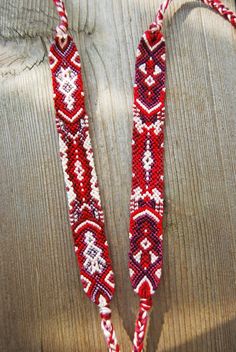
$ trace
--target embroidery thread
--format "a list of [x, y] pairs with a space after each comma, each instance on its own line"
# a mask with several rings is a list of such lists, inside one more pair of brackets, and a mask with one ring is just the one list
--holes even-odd
[[[49, 57], [54, 95], [54, 101], [56, 116], [56, 125], [59, 136], [60, 153], [64, 174], [68, 202], [69, 216], [74, 242], [74, 246], [80, 270], [80, 275], [84, 290], [87, 295], [99, 308], [101, 319], [101, 324], [109, 351], [120, 351], [115, 332], [111, 320], [111, 310], [109, 305], [114, 293], [114, 276], [107, 241], [104, 230], [104, 217], [100, 197], [92, 147], [89, 132], [89, 119], [86, 113], [82, 78], [80, 57], [73, 39], [68, 32], [68, 20], [63, 0], [54, 0], [60, 19], [60, 23], [56, 29], [55, 39], [50, 48]], [[130, 203], [130, 232], [129, 267], [130, 278], [133, 289], [140, 296], [140, 305], [135, 327], [132, 352], [143, 352], [145, 334], [147, 326], [149, 312], [152, 306], [152, 296], [158, 287], [161, 277], [163, 261], [162, 247], [163, 241], [164, 165], [164, 140], [166, 52], [164, 36], [161, 32], [165, 12], [172, 0], [165, 0], [160, 6], [154, 21], [143, 35], [138, 46], [136, 57], [134, 93], [132, 152], [132, 185]], [[207, 5], [214, 8], [236, 28], [236, 14], [218, 0], [201, 0]]]

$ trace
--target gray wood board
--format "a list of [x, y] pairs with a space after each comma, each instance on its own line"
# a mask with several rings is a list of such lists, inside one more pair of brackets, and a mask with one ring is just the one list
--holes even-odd
[[[145, 351], [152, 352], [236, 352], [236, 281], [236, 244], [235, 240], [236, 220], [235, 162], [236, 138], [235, 90], [236, 82], [236, 32], [229, 23], [200, 3], [176, 1], [170, 6], [164, 24], [167, 48], [167, 95], [165, 171], [166, 194], [165, 207], [164, 272], [160, 288], [155, 296]], [[69, 227], [63, 176], [58, 153], [58, 136], [55, 128], [50, 71], [47, 58], [49, 46], [58, 18], [52, 1], [0, 0], [0, 107], [1, 129], [0, 135], [1, 189], [0, 218], [1, 224], [0, 247], [0, 352], [100, 352], [106, 350], [101, 330], [97, 307], [89, 302], [82, 290]], [[90, 117], [92, 139], [106, 221], [106, 230], [111, 251], [116, 280], [116, 293], [112, 303], [114, 325], [123, 351], [130, 351], [138, 300], [130, 287], [127, 264], [130, 183], [131, 179], [131, 142], [134, 63], [137, 44], [143, 32], [152, 20], [159, 2], [152, 0], [88, 0], [66, 1], [71, 30], [81, 55], [88, 113]], [[235, 10], [235, 3], [231, 0], [226, 3]]]

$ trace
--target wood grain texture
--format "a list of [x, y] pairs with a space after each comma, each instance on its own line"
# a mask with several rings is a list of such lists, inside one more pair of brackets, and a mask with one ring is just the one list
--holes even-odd
[[[198, 2], [175, 1], [168, 10], [164, 28], [167, 44], [167, 103], [165, 171], [166, 189], [164, 263], [164, 276], [154, 302], [145, 352], [236, 352], [236, 237], [236, 123], [235, 100], [236, 72], [236, 32], [224, 19]], [[63, 176], [58, 154], [58, 140], [55, 127], [50, 72], [47, 59], [48, 49], [58, 19], [51, 0], [0, 0], [0, 161], [1, 165], [0, 242], [0, 352], [101, 352], [106, 350], [96, 306], [89, 302], [81, 288], [68, 221]], [[116, 293], [112, 303], [114, 322], [123, 352], [130, 350], [137, 304], [129, 282], [127, 265], [128, 239], [128, 211], [131, 164], [132, 92], [135, 52], [140, 37], [152, 19], [159, 2], [152, 0], [66, 0], [71, 30], [79, 49], [83, 65], [87, 106], [90, 118], [97, 170], [106, 220], [106, 227], [116, 278]], [[226, 4], [235, 9], [234, 0], [228, 0]]]

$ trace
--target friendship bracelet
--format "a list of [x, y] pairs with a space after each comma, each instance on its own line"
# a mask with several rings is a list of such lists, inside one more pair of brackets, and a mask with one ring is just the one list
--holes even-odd
[[[111, 321], [111, 314], [110, 303], [114, 293], [114, 276], [107, 242], [104, 230], [104, 218], [99, 191], [89, 130], [89, 119], [86, 113], [80, 57], [73, 39], [68, 32], [68, 19], [63, 1], [54, 0], [60, 19], [60, 23], [56, 29], [56, 33], [54, 41], [50, 48], [49, 59], [52, 76], [56, 117], [56, 127], [59, 135], [60, 153], [63, 168], [68, 201], [69, 217], [83, 288], [88, 297], [98, 306], [101, 319], [101, 325], [109, 351], [120, 351], [114, 328]], [[165, 110], [165, 79], [166, 71], [165, 40], [161, 32], [165, 12], [172, 0], [165, 0], [160, 6], [154, 21], [143, 35], [138, 46], [136, 57], [134, 93], [132, 150], [132, 182], [130, 204], [130, 229], [129, 270], [131, 283], [134, 290], [140, 298], [140, 303], [135, 328], [132, 352], [143, 352], [144, 342], [149, 312], [152, 306], [152, 297], [158, 287], [161, 277], [163, 261], [162, 249], [163, 245], [163, 221], [164, 183], [164, 132]], [[236, 27], [236, 14], [218, 0], [201, 0], [207, 5], [211, 7]]]

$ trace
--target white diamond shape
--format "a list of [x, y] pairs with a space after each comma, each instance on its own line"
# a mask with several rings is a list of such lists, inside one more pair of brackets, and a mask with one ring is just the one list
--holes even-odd
[[151, 246], [151, 242], [146, 238], [145, 239], [140, 242], [142, 243], [140, 243], [142, 247], [146, 250], [147, 249]]
[[150, 87], [154, 84], [155, 84], [155, 81], [151, 75], [149, 75], [145, 80], [146, 84]]

